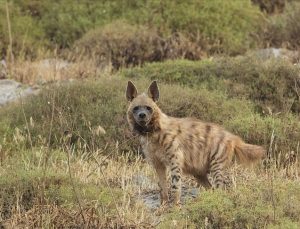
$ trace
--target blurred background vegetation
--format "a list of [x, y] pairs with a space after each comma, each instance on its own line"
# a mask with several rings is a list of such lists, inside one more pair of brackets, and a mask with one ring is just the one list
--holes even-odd
[[[92, 51], [105, 57], [109, 55], [115, 61], [114, 66], [119, 67], [120, 58], [126, 50], [131, 56], [130, 60], [126, 59], [124, 64], [136, 64], [146, 61], [158, 61], [164, 59], [183, 57], [189, 59], [199, 59], [205, 55], [220, 54], [227, 54], [231, 55], [242, 54], [251, 48], [278, 47], [299, 48], [300, 26], [298, 22], [300, 18], [300, 2], [295, 0], [286, 1], [282, 0], [271, 1], [261, 0], [244, 0], [224, 1], [220, 0], [210, 1], [204, 0], [200, 1], [196, 0], [180, 1], [167, 0], [163, 1], [157, 0], [104, 0], [100, 1], [58, 0], [51, 1], [43, 0], [0, 0], [0, 53], [3, 59], [6, 55], [10, 43], [9, 26], [11, 30], [12, 40], [12, 51], [14, 55], [29, 58], [36, 58], [38, 54], [47, 50], [57, 49], [61, 53], [67, 50], [80, 50], [89, 55]], [[109, 44], [110, 49], [102, 47], [105, 42]], [[167, 53], [170, 48], [174, 49], [174, 53]], [[10, 19], [8, 23], [7, 12]]]

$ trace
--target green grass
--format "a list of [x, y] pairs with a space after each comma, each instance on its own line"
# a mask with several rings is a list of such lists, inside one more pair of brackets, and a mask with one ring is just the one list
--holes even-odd
[[176, 223], [179, 228], [187, 226], [190, 228], [265, 228], [298, 228], [300, 225], [300, 205], [299, 184], [294, 182], [276, 179], [273, 187], [264, 180], [257, 181], [251, 180], [251, 185], [241, 185], [235, 189], [226, 191], [215, 190], [213, 191], [205, 191], [195, 200], [185, 205], [182, 210], [174, 210], [166, 216], [166, 219], [160, 228], [169, 228]]

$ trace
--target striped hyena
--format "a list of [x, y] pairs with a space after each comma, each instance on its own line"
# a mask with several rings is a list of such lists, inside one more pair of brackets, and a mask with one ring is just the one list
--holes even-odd
[[[170, 169], [171, 175], [171, 189], [174, 196], [175, 203], [180, 203], [182, 173], [192, 174], [200, 184], [206, 187], [224, 187], [226, 178], [225, 173], [226, 169], [232, 160], [235, 154], [239, 160], [247, 163], [256, 161], [265, 155], [265, 151], [262, 147], [245, 143], [242, 139], [219, 126], [211, 123], [206, 123], [193, 118], [176, 118], [168, 116], [162, 112], [156, 103], [159, 98], [159, 90], [156, 81], [153, 81], [148, 89], [148, 93], [138, 94], [137, 90], [133, 83], [129, 81], [128, 84], [126, 94], [127, 99], [130, 103], [127, 113], [127, 119], [132, 130], [140, 136], [140, 142], [146, 157], [153, 165], [158, 175], [161, 198], [162, 205], [168, 201], [168, 190], [166, 169]], [[208, 179], [208, 174], [212, 175], [212, 185]]]

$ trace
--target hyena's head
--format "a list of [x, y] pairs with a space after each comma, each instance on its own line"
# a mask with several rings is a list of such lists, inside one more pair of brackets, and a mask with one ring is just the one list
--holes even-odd
[[133, 130], [139, 134], [144, 135], [148, 133], [152, 133], [160, 129], [159, 120], [160, 110], [156, 103], [159, 98], [159, 90], [156, 81], [153, 81], [149, 87], [147, 93], [138, 94], [138, 92], [134, 84], [129, 80], [126, 91], [126, 99], [130, 102], [129, 107], [127, 113], [127, 118], [130, 125]]

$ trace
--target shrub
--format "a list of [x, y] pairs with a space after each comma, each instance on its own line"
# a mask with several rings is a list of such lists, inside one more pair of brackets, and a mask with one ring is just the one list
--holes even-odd
[[[156, 28], [164, 38], [168, 37], [175, 33], [183, 37], [181, 43], [185, 41], [194, 45], [188, 51], [194, 51], [195, 43], [204, 50], [210, 53], [224, 53], [233, 54], [242, 53], [249, 48], [256, 46], [255, 34], [260, 31], [263, 17], [258, 8], [252, 5], [250, 0], [238, 0], [226, 2], [220, 0], [216, 1], [205, 0], [200, 2], [196, 0], [191, 0], [187, 2], [175, 1], [142, 1], [138, 0], [124, 1], [117, 0], [109, 1], [95, 1], [75, 2], [70, 0], [62, 1], [49, 1], [45, 0], [35, 1], [27, 0], [21, 1], [13, 0], [9, 2], [12, 20], [13, 41], [19, 44], [14, 49], [16, 53], [20, 51], [20, 45], [24, 49], [29, 56], [35, 56], [36, 48], [40, 46], [44, 48], [59, 49], [69, 48], [88, 31], [100, 27], [104, 26], [117, 20], [125, 20], [134, 25], [139, 25], [152, 28]], [[0, 8], [1, 16], [0, 36], [4, 42], [0, 46], [2, 50], [2, 55], [6, 53], [8, 39], [4, 0], [0, 0], [3, 3]], [[183, 44], [182, 49], [183, 54], [187, 46]]]
[[299, 39], [300, 33], [300, 22], [299, 24], [300, 16], [300, 2], [292, 2], [287, 5], [286, 9], [283, 14], [275, 15], [271, 17], [265, 33], [263, 34], [263, 38], [267, 44], [266, 45], [279, 47], [284, 46], [291, 49], [299, 49], [300, 45]]
[[249, 48], [255, 45], [255, 40], [253, 35], [260, 30], [264, 20], [262, 15], [257, 7], [251, 4], [251, 1], [246, 0], [224, 1], [211, 1], [207, 0], [203, 1], [176, 1], [168, 0], [163, 2], [157, 1], [132, 1], [135, 3], [129, 4], [130, 10], [124, 12], [125, 17], [129, 20], [136, 23], [152, 25], [159, 27], [163, 31], [174, 31], [181, 32], [197, 41], [202, 48], [210, 53], [221, 53], [233, 54], [242, 53]]
[[113, 67], [117, 69], [124, 66], [125, 67], [139, 65], [143, 64], [144, 62], [161, 61], [165, 59], [185, 58], [194, 60], [199, 59], [203, 55], [199, 47], [190, 41], [181, 34], [175, 34], [170, 37], [166, 38], [161, 37], [155, 29], [150, 29], [144, 26], [136, 26], [117, 21], [95, 30], [93, 30], [88, 33], [81, 39], [75, 43], [75, 47], [79, 52], [78, 56], [90, 56], [96, 59], [99, 64], [107, 63], [111, 63]]
[[[14, 55], [28, 55], [33, 56], [36, 54], [37, 50], [42, 48], [47, 47], [48, 43], [45, 39], [45, 34], [44, 32], [29, 15], [23, 15], [19, 7], [15, 6], [11, 1], [8, 5], [10, 17], [10, 23], [12, 38], [12, 51]], [[9, 39], [8, 24], [6, 16], [6, 6], [5, 1], [0, 1], [0, 55], [2, 59], [5, 56], [10, 42]]]
[[249, 99], [259, 106], [259, 109], [270, 113], [283, 112], [287, 112], [291, 110], [296, 113], [300, 112], [299, 99], [299, 94], [300, 80], [299, 76], [300, 68], [281, 59], [277, 59], [263, 60], [255, 56], [245, 56], [247, 57], [225, 58], [219, 58], [211, 61], [205, 60], [196, 62], [184, 61], [170, 61], [163, 63], [158, 63], [148, 64], [142, 68], [125, 69], [122, 73], [125, 77], [133, 78], [146, 77], [150, 79], [156, 79], [170, 83], [178, 83], [194, 87], [205, 87], [211, 90], [221, 90], [226, 93], [231, 97], [241, 97]]
[[273, 1], [263, 0], [252, 0], [253, 3], [258, 5], [260, 8], [260, 10], [269, 14], [275, 13], [279, 13], [284, 11], [285, 5], [285, 0], [277, 0]]
[[50, 1], [44, 0], [36, 1], [28, 0], [12, 2], [15, 7], [19, 7], [22, 14], [31, 17], [35, 24], [35, 26], [43, 30], [49, 43], [54, 47], [63, 48], [67, 48], [71, 46], [75, 40], [79, 39], [85, 32], [97, 25], [102, 25], [108, 22], [110, 17], [109, 4], [102, 2], [95, 2], [91, 1], [85, 2], [75, 2], [71, 0], [59, 1]]
[[[103, 2], [75, 2], [70, 0], [62, 1], [52, 1], [42, 0], [38, 1], [26, 0], [23, 1], [13, 0], [9, 2], [9, 9], [11, 25], [13, 45], [13, 50], [15, 55], [24, 55], [27, 57], [36, 57], [39, 53], [40, 49], [52, 49], [56, 48], [60, 49], [69, 47], [87, 31], [97, 25], [103, 25], [111, 20], [109, 11], [111, 5]], [[0, 0], [0, 50], [3, 57], [6, 53], [9, 42], [6, 14], [5, 0]]]

